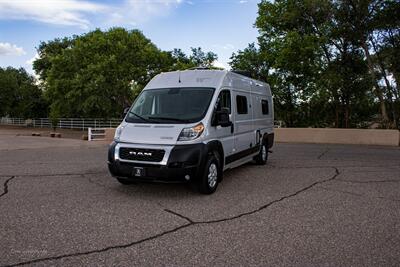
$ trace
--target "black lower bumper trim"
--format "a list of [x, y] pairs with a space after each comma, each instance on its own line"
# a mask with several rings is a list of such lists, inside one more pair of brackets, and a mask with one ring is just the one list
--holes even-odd
[[[197, 171], [197, 166], [192, 166], [177, 168], [172, 168], [165, 166], [151, 165], [131, 163], [119, 162], [118, 161], [113, 163], [108, 163], [109, 170], [112, 175], [119, 178], [125, 178], [130, 180], [143, 181], [151, 181], [158, 182], [156, 181], [165, 182], [183, 182], [187, 181], [184, 176], [189, 175], [191, 179], [196, 175]], [[135, 176], [134, 173], [135, 167], [143, 168], [144, 177], [139, 177]]]
[[[204, 160], [204, 155], [206, 148], [204, 144], [184, 145], [180, 145], [176, 146], [172, 149], [168, 160], [167, 165], [158, 165], [137, 163], [114, 160], [113, 157], [116, 143], [113, 143], [109, 149], [108, 167], [111, 174], [115, 177], [128, 179], [134, 181], [163, 182], [169, 182], [173, 183], [180, 182], [187, 182], [186, 176], [189, 175], [190, 181], [198, 177], [199, 172], [201, 171]], [[138, 167], [143, 168], [143, 176], [135, 176], [134, 169]]]

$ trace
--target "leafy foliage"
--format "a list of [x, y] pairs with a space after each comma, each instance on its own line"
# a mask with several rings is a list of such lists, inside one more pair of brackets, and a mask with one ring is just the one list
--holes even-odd
[[212, 52], [205, 53], [199, 48], [192, 48], [192, 55], [188, 56], [179, 49], [175, 49], [171, 52], [160, 50], [138, 30], [128, 31], [122, 28], [113, 28], [106, 32], [96, 30], [80, 36], [75, 36], [41, 43], [38, 49], [39, 58], [34, 63], [34, 69], [40, 76], [45, 88], [46, 96], [50, 104], [50, 117], [119, 117], [124, 107], [129, 106], [150, 79], [160, 72], [185, 69], [199, 65], [210, 66], [218, 57]]
[[43, 97], [43, 93], [35, 83], [34, 78], [26, 72], [23, 68], [17, 69], [9, 67], [5, 69], [0, 68], [0, 116], [20, 117], [27, 118], [46, 116], [47, 111], [46, 109], [47, 105]]
[[[395, 80], [399, 83], [398, 60], [395, 56], [399, 51], [399, 33], [400, 25], [398, 17], [400, 9], [399, 3], [394, 1], [362, 0], [343, 0], [339, 1], [327, 0], [277, 0], [272, 2], [264, 0], [260, 2], [256, 26], [259, 31], [258, 46], [251, 44], [243, 50], [232, 55], [230, 64], [232, 68], [245, 70], [251, 72], [253, 77], [265, 80], [270, 83], [275, 96], [276, 112], [277, 118], [285, 121], [288, 126], [316, 126], [354, 127], [365, 121], [371, 121], [379, 111], [383, 121], [391, 120], [394, 127], [398, 122], [399, 106], [399, 88], [394, 83], [390, 84], [388, 76], [392, 73]], [[390, 103], [390, 115], [385, 111]]]

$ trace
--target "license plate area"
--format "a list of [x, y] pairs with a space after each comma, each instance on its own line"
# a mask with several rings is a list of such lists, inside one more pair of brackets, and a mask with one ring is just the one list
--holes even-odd
[[145, 169], [142, 167], [134, 167], [132, 173], [133, 176], [138, 177], [144, 177], [145, 175]]

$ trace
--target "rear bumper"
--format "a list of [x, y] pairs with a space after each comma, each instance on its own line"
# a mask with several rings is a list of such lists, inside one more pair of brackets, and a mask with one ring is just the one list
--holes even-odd
[[[168, 182], [172, 183], [181, 182], [187, 182], [189, 177], [189, 181], [190, 181], [196, 178], [204, 165], [204, 155], [206, 149], [204, 144], [184, 145], [180, 145], [173, 147], [169, 155], [168, 161], [165, 165], [157, 164], [151, 164], [135, 162], [128, 162], [116, 160], [114, 156], [116, 143], [114, 142], [109, 146], [108, 161], [108, 167], [112, 176], [122, 179], [125, 179], [135, 181], [158, 182]], [[140, 177], [136, 177], [134, 174], [135, 167], [143, 168], [144, 175]]]

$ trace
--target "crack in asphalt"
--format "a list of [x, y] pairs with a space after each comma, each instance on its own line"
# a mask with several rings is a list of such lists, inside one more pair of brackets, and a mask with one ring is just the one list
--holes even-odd
[[3, 184], [3, 193], [0, 194], [0, 198], [7, 194], [8, 192], [8, 184], [11, 180], [15, 178], [15, 176], [12, 176], [6, 180]]
[[293, 193], [267, 203], [261, 206], [256, 209], [233, 216], [225, 218], [213, 220], [203, 221], [195, 221], [186, 216], [174, 211], [167, 209], [163, 210], [178, 217], [187, 221], [188, 223], [179, 226], [169, 230], [159, 233], [155, 235], [132, 242], [125, 244], [110, 246], [99, 249], [73, 253], [50, 257], [36, 259], [32, 260], [9, 265], [5, 265], [9, 267], [18, 266], [52, 260], [57, 260], [69, 257], [74, 257], [87, 255], [104, 252], [115, 249], [127, 248], [143, 243], [147, 241], [153, 240], [161, 237], [178, 231], [191, 226], [197, 225], [217, 223], [234, 220], [239, 218], [257, 213], [273, 205], [296, 196], [318, 185], [335, 180], [340, 174], [340, 172], [337, 167], [330, 167], [335, 170], [335, 174], [327, 179], [317, 181]]
[[321, 165], [311, 166], [297, 165], [285, 166], [281, 166], [270, 164], [267, 165], [270, 167], [276, 169], [306, 169], [327, 168], [336, 168], [334, 167], [343, 168], [384, 168], [386, 169], [381, 171], [377, 171], [351, 170], [346, 170], [346, 172], [355, 173], [360, 172], [364, 173], [365, 171], [366, 173], [373, 172], [392, 172], [400, 170], [398, 164], [396, 165], [373, 165], [369, 164], [368, 166], [352, 165], [345, 165], [333, 166], [329, 162], [326, 164], [330, 164], [331, 165]]
[[336, 181], [342, 182], [353, 183], [362, 184], [366, 184], [383, 183], [399, 183], [400, 181], [400, 180], [393, 179], [387, 180], [369, 180], [365, 181], [349, 180], [345, 180], [339, 179]]
[[332, 189], [324, 187], [319, 187], [319, 189], [322, 189], [327, 191], [341, 193], [355, 196], [360, 197], [371, 198], [378, 199], [382, 199], [395, 202], [400, 202], [400, 199], [396, 199], [384, 197], [378, 196], [374, 196], [363, 194], [356, 193], [347, 191], [341, 190]]
[[190, 218], [179, 213], [171, 210], [169, 209], [164, 209], [165, 212], [170, 213], [183, 219], [187, 221], [191, 224], [195, 224], [199, 222], [196, 222], [191, 219]]
[[[20, 177], [45, 177], [64, 176], [80, 176], [84, 178], [87, 176], [85, 175], [95, 174], [99, 174], [102, 172], [95, 172], [91, 173], [83, 173], [77, 174], [79, 173], [73, 173], [55, 174], [37, 175], [14, 175], [7, 179], [3, 184], [3, 193], [0, 194], [0, 198], [7, 194], [9, 192], [8, 187], [8, 183], [15, 178]], [[102, 185], [92, 181], [91, 182], [90, 177], [88, 180], [92, 183], [102, 186]], [[9, 174], [8, 176], [5, 177], [9, 177]], [[1, 176], [4, 177], [4, 175]]]
[[324, 156], [330, 151], [330, 148], [326, 148], [326, 150], [321, 153], [317, 158], [319, 160]]
[[95, 253], [100, 253], [108, 251], [114, 249], [128, 248], [129, 247], [140, 244], [147, 241], [153, 240], [168, 234], [176, 232], [182, 229], [192, 225], [191, 223], [187, 223], [180, 226], [160, 233], [152, 236], [135, 241], [130, 243], [119, 245], [106, 247], [101, 249], [86, 251], [87, 252], [82, 252], [67, 254], [56, 256], [44, 258], [41, 258], [29, 261], [23, 262], [18, 263], [10, 265], [5, 265], [1, 267], [9, 267], [18, 266], [36, 263], [44, 261], [55, 260], [63, 259], [63, 258], [80, 256], [89, 255]]
[[[105, 172], [89, 172], [87, 173], [66, 173], [48, 174], [30, 174], [14, 175], [14, 177], [47, 177], [64, 176], [78, 176], [87, 175], [98, 174], [102, 174]], [[10, 175], [2, 175], [5, 176], [12, 176]]]

